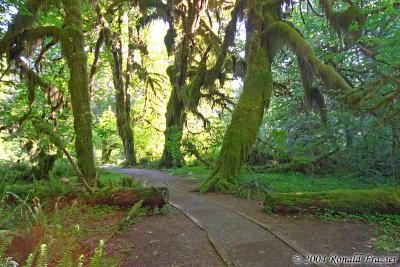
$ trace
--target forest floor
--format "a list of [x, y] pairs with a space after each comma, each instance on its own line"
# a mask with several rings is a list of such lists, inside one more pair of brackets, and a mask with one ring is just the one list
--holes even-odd
[[[346, 220], [325, 222], [311, 216], [277, 216], [266, 214], [262, 207], [262, 202], [243, 199], [229, 195], [215, 194], [200, 194], [192, 191], [198, 186], [198, 181], [171, 175], [161, 171], [137, 169], [113, 169], [120, 173], [133, 176], [137, 179], [146, 180], [149, 185], [160, 186], [168, 185], [170, 192], [170, 202], [173, 207], [169, 215], [163, 217], [153, 216], [144, 217], [133, 229], [116, 237], [114, 242], [118, 243], [122, 240], [132, 249], [123, 266], [221, 266], [225, 264], [236, 266], [299, 266], [292, 263], [295, 255], [329, 255], [350, 256], [357, 254], [383, 255], [374, 251], [371, 243], [374, 233], [374, 228], [361, 220]], [[394, 264], [378, 266], [400, 266]]]

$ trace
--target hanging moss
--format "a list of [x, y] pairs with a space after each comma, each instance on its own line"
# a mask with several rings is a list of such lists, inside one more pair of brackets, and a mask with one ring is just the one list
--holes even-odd
[[226, 132], [220, 154], [211, 177], [206, 180], [201, 186], [200, 191], [230, 191], [234, 183], [234, 177], [238, 175], [241, 167], [255, 140], [263, 117], [265, 107], [269, 102], [272, 91], [272, 77], [270, 67], [270, 63], [265, 49], [261, 47], [261, 39], [258, 32], [254, 30], [248, 42], [248, 48], [247, 73], [244, 82], [243, 92], [235, 109], [232, 115], [232, 120]]
[[366, 15], [356, 6], [352, 3], [346, 10], [340, 11], [334, 11], [333, 4], [332, 6], [331, 0], [319, 0], [320, 6], [325, 13], [328, 21], [331, 26], [335, 29], [339, 36], [343, 36], [344, 42], [346, 46], [351, 46], [354, 42], [360, 38], [365, 28]]
[[[331, 89], [335, 89], [335, 92], [343, 96], [343, 101], [353, 107], [357, 105], [360, 99], [356, 95], [352, 95], [353, 89], [333, 68], [325, 64], [316, 57], [312, 49], [300, 34], [295, 29], [285, 22], [275, 22], [269, 27], [265, 33], [266, 36], [272, 36], [275, 38], [268, 38], [268, 45], [271, 49], [271, 56], [275, 55], [277, 51], [283, 47], [283, 45], [287, 45], [306, 65], [314, 76], [320, 78], [325, 88]], [[304, 82], [309, 83], [310, 74], [306, 74], [309, 75], [302, 78], [307, 80]]]
[[24, 29], [28, 28], [32, 26], [40, 9], [43, 5], [45, 1], [39, 0], [27, 0], [23, 9], [22, 7], [15, 17], [12, 22], [8, 27], [6, 33], [0, 42], [0, 55], [4, 53], [10, 53], [9, 47], [11, 44], [16, 42], [17, 35]]
[[75, 146], [79, 169], [81, 170], [83, 177], [87, 178], [90, 183], [95, 184], [96, 178], [96, 171], [94, 161], [92, 133], [92, 116], [90, 108], [90, 103], [88, 82], [87, 58], [84, 49], [83, 20], [81, 12], [82, 8], [80, 0], [62, 0], [65, 12], [64, 23], [64, 30], [61, 39], [62, 49], [67, 61], [70, 71], [70, 75], [68, 85], [71, 97], [71, 103], [74, 120]]

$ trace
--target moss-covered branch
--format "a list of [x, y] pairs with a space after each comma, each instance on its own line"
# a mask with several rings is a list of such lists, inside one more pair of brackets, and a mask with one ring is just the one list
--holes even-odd
[[22, 61], [19, 57], [15, 56], [14, 59], [18, 68], [22, 71], [26, 79], [28, 87], [28, 92], [29, 104], [32, 105], [35, 99], [35, 90], [38, 85], [47, 96], [49, 104], [52, 108], [60, 106], [63, 102], [63, 94], [58, 89], [42, 79], [37, 73], [30, 69], [26, 63]]
[[239, 15], [243, 11], [245, 4], [245, 0], [237, 0], [234, 8], [231, 13], [231, 18], [225, 29], [225, 34], [224, 39], [219, 51], [216, 62], [212, 69], [208, 70], [206, 75], [204, 87], [211, 89], [210, 91], [213, 91], [213, 87], [215, 80], [220, 77], [223, 70], [224, 63], [229, 49], [233, 44], [236, 31], [236, 27]]
[[334, 95], [341, 95], [343, 101], [353, 107], [359, 103], [360, 99], [357, 94], [353, 96], [354, 89], [344, 80], [342, 76], [337, 73], [335, 69], [325, 64], [316, 57], [311, 47], [297, 31], [286, 22], [276, 22], [270, 25], [264, 34], [268, 40], [267, 45], [270, 50], [270, 54], [271, 56], [275, 55], [277, 51], [286, 45], [292, 50], [309, 69], [310, 73], [302, 77], [308, 80], [311, 74], [321, 80], [324, 86], [328, 89], [335, 89], [333, 90], [327, 90], [326, 93], [334, 93]]
[[41, 0], [28, 0], [25, 4], [25, 8], [21, 9], [14, 18], [11, 24], [8, 26], [7, 31], [4, 36], [0, 41], [0, 55], [8, 52], [11, 44], [16, 42], [17, 35], [23, 30], [32, 26], [39, 11], [45, 1]]

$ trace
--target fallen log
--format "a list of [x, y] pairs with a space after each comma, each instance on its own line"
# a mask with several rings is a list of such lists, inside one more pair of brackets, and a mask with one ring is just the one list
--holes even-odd
[[101, 205], [109, 205], [122, 207], [126, 208], [131, 207], [137, 202], [142, 201], [142, 207], [148, 208], [154, 211], [156, 208], [161, 209], [164, 205], [169, 203], [169, 193], [168, 188], [164, 187], [153, 187], [140, 189], [128, 188], [121, 187], [119, 188], [106, 188], [95, 192], [88, 200], [88, 204]]
[[342, 189], [344, 190], [337, 190], [318, 192], [303, 192], [281, 193], [275, 193], [267, 194], [264, 201], [264, 209], [278, 213], [310, 213], [312, 214], [324, 210], [329, 210], [335, 212], [360, 213], [372, 213], [376, 212], [388, 214], [400, 214], [400, 189], [380, 189], [358, 190]]

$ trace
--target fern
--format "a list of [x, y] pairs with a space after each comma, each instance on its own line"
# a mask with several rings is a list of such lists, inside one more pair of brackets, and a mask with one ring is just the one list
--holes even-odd
[[58, 262], [56, 266], [57, 267], [72, 267], [72, 254], [71, 250], [67, 249], [63, 254], [61, 258]]
[[77, 267], [83, 267], [84, 257], [84, 255], [80, 255], [80, 256], [77, 263]]
[[26, 264], [22, 266], [24, 267], [32, 267], [34, 259], [34, 253], [30, 253], [25, 263]]
[[89, 267], [99, 267], [100, 265], [100, 261], [103, 253], [104, 245], [104, 240], [100, 240], [99, 245], [96, 249], [94, 254], [89, 264]]
[[40, 247], [38, 260], [37, 263], [37, 267], [47, 267], [47, 246], [46, 244], [42, 244]]
[[8, 261], [5, 256], [5, 252], [10, 244], [11, 240], [11, 239], [9, 236], [5, 235], [0, 235], [0, 266], [6, 266], [8, 262]]
[[128, 212], [127, 216], [119, 222], [119, 230], [124, 231], [130, 226], [136, 223], [141, 216], [145, 213], [142, 208], [143, 199], [133, 205]]

